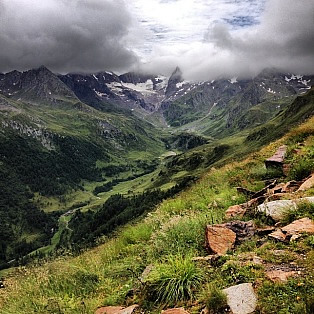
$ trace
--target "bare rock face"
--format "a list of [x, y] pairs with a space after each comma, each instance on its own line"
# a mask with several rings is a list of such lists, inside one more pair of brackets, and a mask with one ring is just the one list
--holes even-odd
[[189, 314], [189, 312], [185, 311], [184, 308], [174, 308], [172, 309], [168, 309], [161, 312], [161, 313], [166, 314]]
[[208, 225], [206, 228], [205, 234], [205, 238], [206, 246], [209, 252], [214, 253], [220, 255], [225, 255], [229, 249], [231, 249], [234, 245], [236, 238], [236, 233], [222, 225], [213, 225], [215, 226]]
[[233, 314], [246, 314], [253, 313], [255, 310], [257, 303], [257, 298], [254, 291], [251, 283], [244, 283], [239, 285], [233, 286], [223, 290], [226, 293], [227, 297], [227, 302]]
[[314, 173], [299, 187], [298, 192], [301, 191], [305, 191], [313, 187], [314, 187]]
[[287, 193], [292, 193], [298, 190], [302, 184], [302, 181], [290, 181], [286, 183], [282, 190], [282, 192]]
[[126, 308], [118, 306], [109, 306], [100, 308], [94, 313], [97, 314], [130, 314], [134, 313], [135, 309], [136, 309], [140, 306], [136, 305], [133, 305]]
[[314, 232], [314, 223], [311, 219], [306, 217], [295, 221], [292, 223], [282, 228], [282, 231], [288, 236], [297, 235], [295, 234], [304, 233], [308, 233], [313, 234]]

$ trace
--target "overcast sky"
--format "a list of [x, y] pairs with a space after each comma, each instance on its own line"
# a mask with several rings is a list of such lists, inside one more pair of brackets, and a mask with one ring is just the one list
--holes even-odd
[[182, 68], [185, 78], [199, 80], [238, 76], [242, 77], [254, 75], [266, 67], [276, 67], [286, 71], [297, 73], [314, 73], [314, 0], [128, 0], [0, 0], [0, 72], [6, 72], [14, 69], [23, 70], [45, 65], [54, 71], [62, 73], [73, 72], [96, 72], [110, 69], [119, 73], [130, 70], [138, 70], [168, 74], [178, 65]]

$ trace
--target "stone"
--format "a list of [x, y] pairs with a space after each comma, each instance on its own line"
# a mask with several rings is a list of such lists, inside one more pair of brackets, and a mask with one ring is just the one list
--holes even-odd
[[233, 314], [247, 314], [252, 313], [255, 311], [257, 303], [257, 298], [251, 283], [244, 283], [234, 286], [233, 286], [223, 290], [226, 293], [227, 297], [227, 302]]
[[314, 187], [314, 172], [299, 188], [297, 191], [299, 192], [300, 191], [305, 191], [313, 187]]
[[257, 207], [257, 210], [264, 213], [272, 218], [276, 221], [280, 220], [284, 217], [285, 213], [291, 209], [296, 209], [297, 207], [296, 202], [291, 200], [276, 200], [278, 201], [273, 201], [262, 204]]
[[109, 306], [105, 307], [102, 307], [96, 310], [95, 314], [120, 314], [123, 309], [123, 307], [117, 306]]
[[294, 271], [272, 270], [272, 271], [268, 271], [267, 270], [266, 275], [271, 281], [279, 283], [282, 283], [287, 281], [289, 277], [292, 277], [296, 275], [298, 273]]
[[135, 309], [136, 309], [140, 306], [136, 305], [133, 305], [126, 308], [118, 306], [112, 306], [102, 307], [96, 310], [95, 314], [130, 314], [134, 313]]
[[257, 265], [262, 265], [263, 263], [263, 259], [257, 256], [254, 256], [252, 262]]
[[189, 314], [189, 312], [188, 312], [183, 308], [171, 308], [173, 309], [168, 309], [161, 312], [161, 313], [166, 314]]
[[269, 234], [268, 237], [275, 240], [283, 242], [287, 241], [286, 240], [286, 235], [281, 231], [283, 230], [279, 229]]
[[264, 236], [269, 234], [275, 231], [275, 227], [270, 226], [266, 226], [266, 227], [256, 229], [255, 233], [259, 236]]
[[284, 187], [285, 187], [285, 184], [283, 183], [279, 183], [281, 184], [277, 184], [274, 188], [270, 189], [269, 193], [272, 194], [277, 194], [282, 192]]
[[225, 224], [224, 225], [224, 226], [233, 231], [236, 235], [236, 240], [239, 241], [243, 241], [249, 238], [255, 234], [256, 227], [253, 221], [246, 221], [248, 222], [240, 221], [233, 221]]
[[245, 208], [242, 203], [241, 205], [234, 205], [228, 208], [226, 212], [226, 218], [238, 217], [242, 218], [246, 212], [246, 208]]
[[236, 233], [222, 225], [207, 225], [205, 233], [205, 237], [206, 247], [209, 251], [219, 255], [225, 255], [229, 249], [231, 249], [234, 245], [236, 238]]
[[302, 237], [303, 236], [299, 234], [295, 234], [291, 236], [290, 241], [291, 242], [297, 241], [298, 239]]
[[290, 181], [286, 183], [282, 190], [282, 192], [287, 193], [292, 193], [298, 190], [302, 183], [302, 181]]
[[267, 169], [272, 168], [282, 168], [284, 163], [285, 158], [287, 149], [287, 146], [285, 145], [281, 145], [283, 146], [280, 146], [274, 155], [266, 160], [265, 161], [265, 165]]
[[282, 228], [282, 231], [286, 233], [288, 237], [289, 236], [290, 236], [301, 233], [308, 233], [313, 234], [314, 232], [314, 223], [310, 218], [306, 217], [295, 221], [288, 225]]
[[152, 270], [154, 266], [152, 265], [154, 264], [151, 264], [147, 266], [144, 270], [139, 279], [141, 283], [145, 282], [145, 281]]

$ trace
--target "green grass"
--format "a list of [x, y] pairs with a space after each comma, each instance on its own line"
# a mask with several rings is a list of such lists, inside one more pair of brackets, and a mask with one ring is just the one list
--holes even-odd
[[[269, 242], [262, 247], [255, 238], [241, 245], [231, 254], [220, 258], [211, 265], [205, 261], [192, 261], [193, 257], [207, 255], [203, 245], [205, 224], [224, 222], [224, 213], [228, 206], [244, 202], [243, 196], [237, 194], [235, 187], [240, 185], [257, 191], [261, 186], [261, 171], [264, 159], [272, 155], [278, 147], [290, 139], [309, 132], [314, 134], [313, 119], [282, 139], [251, 155], [241, 162], [235, 162], [220, 168], [212, 169], [192, 186], [175, 197], [164, 201], [151, 213], [126, 226], [119, 228], [111, 238], [104, 237], [99, 239], [99, 246], [89, 250], [76, 257], [68, 255], [41, 265], [22, 267], [6, 278], [5, 284], [7, 288], [0, 290], [0, 313], [50, 313], [93, 313], [97, 307], [104, 305], [125, 305], [139, 303], [147, 313], [159, 313], [161, 308], [168, 304], [172, 306], [183, 306], [198, 313], [209, 302], [202, 291], [210, 284], [217, 288], [210, 303], [213, 307], [221, 302], [220, 290], [232, 285], [244, 282], [256, 282], [259, 299], [259, 313], [302, 313], [311, 310], [311, 301], [307, 297], [313, 294], [313, 238], [304, 236], [297, 244], [285, 244]], [[244, 262], [239, 254], [251, 252], [271, 263], [289, 263], [295, 260], [295, 254], [304, 254], [305, 258], [301, 260], [305, 275], [282, 285], [275, 284], [267, 280], [262, 266]], [[141, 284], [138, 279], [147, 265], [153, 265], [153, 269], [146, 279], [146, 285]], [[274, 250], [283, 250], [284, 254], [280, 255]]]

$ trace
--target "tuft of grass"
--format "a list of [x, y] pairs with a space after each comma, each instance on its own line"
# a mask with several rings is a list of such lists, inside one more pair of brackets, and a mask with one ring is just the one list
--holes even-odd
[[153, 226], [147, 223], [140, 223], [135, 226], [131, 226], [124, 230], [121, 235], [122, 240], [126, 245], [129, 244], [136, 244], [146, 242], [149, 240], [152, 234], [153, 230]]
[[225, 293], [215, 285], [214, 284], [210, 284], [206, 286], [206, 288], [202, 291], [202, 295], [201, 298], [204, 302], [210, 314], [223, 313], [224, 313], [227, 306], [227, 297]]
[[196, 291], [204, 277], [204, 273], [202, 269], [196, 266], [193, 262], [190, 257], [184, 257], [181, 255], [176, 256], [172, 255], [155, 266], [151, 273], [149, 275], [146, 281], [146, 294], [148, 298], [164, 305], [174, 305], [181, 301], [193, 299]]
[[288, 210], [285, 212], [281, 221], [284, 224], [288, 224], [294, 221], [295, 220], [300, 219], [306, 217], [308, 217], [312, 219], [314, 218], [314, 204], [306, 200], [299, 203], [298, 204], [296, 209], [292, 208]]

